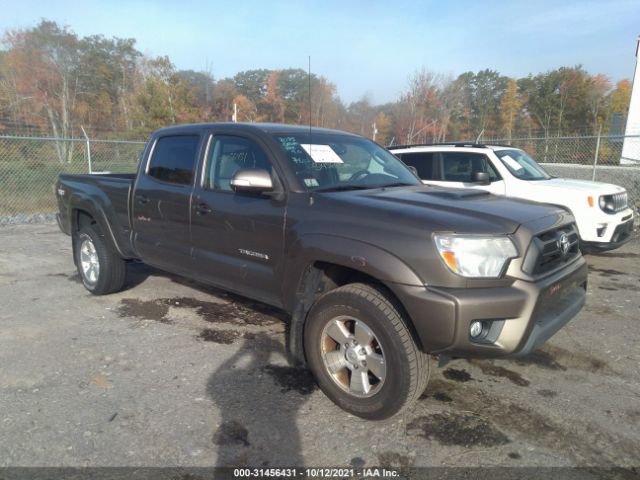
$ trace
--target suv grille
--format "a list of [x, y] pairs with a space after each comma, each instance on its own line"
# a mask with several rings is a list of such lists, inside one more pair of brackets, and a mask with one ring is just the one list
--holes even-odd
[[531, 275], [538, 275], [546, 273], [556, 269], [569, 262], [579, 255], [579, 236], [575, 226], [572, 224], [560, 228], [545, 232], [534, 237], [527, 252], [523, 265], [523, 271]]
[[604, 197], [606, 199], [611, 198], [612, 203], [614, 212], [619, 212], [627, 208], [627, 192], [624, 192], [615, 194]]

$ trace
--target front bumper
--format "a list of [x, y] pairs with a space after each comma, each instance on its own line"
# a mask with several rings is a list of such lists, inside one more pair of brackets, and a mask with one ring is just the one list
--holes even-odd
[[604, 242], [596, 241], [580, 241], [581, 249], [585, 252], [601, 252], [616, 249], [630, 241], [633, 235], [634, 227], [634, 219], [632, 215], [631, 218], [619, 224], [612, 229], [613, 231], [609, 237], [609, 241]]
[[[415, 329], [423, 352], [463, 357], [498, 357], [524, 355], [541, 345], [575, 316], [582, 308], [586, 300], [587, 266], [582, 256], [578, 258], [560, 271], [534, 282], [515, 280], [511, 285], [502, 287], [457, 289], [428, 287], [396, 286], [394, 291], [405, 307]], [[470, 323], [477, 320], [493, 326], [485, 340], [473, 341], [469, 334]]]
[[578, 225], [580, 233], [581, 245], [590, 249], [608, 250], [617, 248], [627, 242], [631, 237], [633, 231], [634, 221], [634, 212], [630, 207], [624, 210], [614, 214], [607, 214], [599, 210], [579, 218]]

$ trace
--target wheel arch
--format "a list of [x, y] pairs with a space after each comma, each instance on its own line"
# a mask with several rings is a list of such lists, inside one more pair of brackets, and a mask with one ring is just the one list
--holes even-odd
[[[116, 240], [114, 233], [104, 211], [90, 199], [81, 197], [76, 195], [71, 198], [69, 205], [71, 224], [71, 231], [72, 239], [80, 229], [86, 225], [97, 225], [99, 232], [123, 259], [127, 257]], [[73, 242], [75, 249], [75, 242]]]
[[[366, 283], [377, 289], [389, 299], [407, 321], [407, 325], [417, 343], [421, 348], [421, 343], [409, 314], [394, 291], [393, 283], [422, 284], [416, 273], [396, 257], [383, 250], [365, 243], [326, 235], [316, 235], [313, 239], [307, 238], [304, 246], [301, 241], [297, 251], [292, 251], [292, 257], [300, 259], [290, 267], [283, 284], [297, 286], [287, 291], [288, 295], [284, 300], [285, 309], [292, 315], [287, 330], [287, 351], [293, 364], [306, 364], [303, 342], [304, 327], [308, 313], [315, 302], [324, 294], [336, 288], [351, 283]], [[298, 255], [303, 251], [309, 254], [304, 256]]]

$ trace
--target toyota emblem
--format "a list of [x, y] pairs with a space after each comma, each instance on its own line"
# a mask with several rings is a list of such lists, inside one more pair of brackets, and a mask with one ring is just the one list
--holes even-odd
[[557, 245], [560, 250], [562, 255], [565, 256], [567, 255], [571, 247], [568, 235], [566, 233], [562, 233], [557, 242]]

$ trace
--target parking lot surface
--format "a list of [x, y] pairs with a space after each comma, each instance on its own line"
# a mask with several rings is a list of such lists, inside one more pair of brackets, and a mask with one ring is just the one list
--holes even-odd
[[72, 263], [70, 239], [51, 224], [0, 227], [0, 466], [302, 466], [466, 466], [489, 465], [526, 466], [640, 466], [640, 243], [636, 241], [614, 252], [588, 257], [590, 271], [587, 307], [542, 349], [521, 360], [455, 360], [440, 369], [434, 363], [429, 387], [418, 403], [403, 415], [383, 422], [365, 421], [343, 412], [322, 394], [307, 371], [288, 367], [284, 352], [285, 315], [278, 310], [137, 264], [129, 265], [127, 290], [105, 297], [94, 297], [83, 288]]

